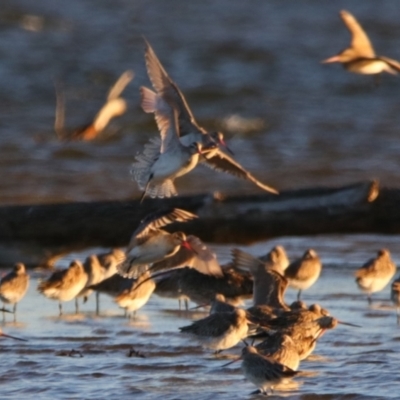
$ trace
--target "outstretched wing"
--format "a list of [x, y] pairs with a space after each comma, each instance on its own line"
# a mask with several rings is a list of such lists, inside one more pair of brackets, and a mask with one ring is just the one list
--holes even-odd
[[146, 48], [145, 56], [147, 71], [150, 79], [154, 88], [160, 96], [172, 102], [178, 111], [178, 120], [180, 137], [193, 132], [206, 133], [197, 123], [189, 107], [183, 94], [173, 80], [168, 75], [148, 41], [145, 38]]
[[280, 194], [277, 190], [269, 186], [264, 184], [258, 180], [248, 171], [244, 168], [236, 161], [231, 157], [219, 149], [217, 149], [210, 152], [211, 156], [207, 157], [207, 153], [204, 155], [205, 161], [204, 165], [208, 166], [213, 169], [220, 172], [224, 172], [252, 182], [262, 189], [271, 193], [276, 194]]
[[134, 72], [131, 70], [127, 70], [119, 77], [115, 84], [111, 88], [107, 97], [107, 101], [110, 101], [115, 99], [118, 98], [126, 87], [134, 77]]
[[359, 55], [363, 57], [371, 58], [375, 57], [375, 52], [371, 43], [367, 35], [361, 26], [352, 14], [345, 10], [342, 10], [340, 13], [341, 18], [346, 26], [350, 32], [352, 37], [351, 42], [351, 47], [356, 50]]
[[174, 222], [185, 222], [197, 218], [197, 215], [181, 209], [177, 208], [171, 208], [154, 212], [148, 215], [142, 219], [139, 225], [133, 234], [131, 240], [135, 239], [139, 239], [146, 238], [151, 230], [157, 230], [164, 226], [165, 226]]

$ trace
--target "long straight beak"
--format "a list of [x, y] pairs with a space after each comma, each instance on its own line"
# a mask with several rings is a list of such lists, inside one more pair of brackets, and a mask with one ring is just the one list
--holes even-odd
[[234, 156], [234, 152], [231, 150], [223, 139], [222, 140], [221, 138], [220, 143], [232, 156]]
[[28, 340], [20, 338], [13, 336], [9, 335], [2, 332], [0, 332], [0, 336], [1, 336], [5, 337], [10, 338], [21, 341], [26, 341]]
[[329, 63], [340, 62], [340, 59], [338, 55], [336, 55], [321, 61], [321, 63]]
[[222, 368], [228, 366], [242, 359], [242, 357], [240, 357], [236, 359], [225, 364], [220, 367]]
[[340, 324], [353, 327], [361, 328], [362, 326], [346, 322], [345, 322], [338, 320], [337, 322]]
[[0, 311], [1, 312], [14, 313], [14, 312], [4, 308], [1, 308]]

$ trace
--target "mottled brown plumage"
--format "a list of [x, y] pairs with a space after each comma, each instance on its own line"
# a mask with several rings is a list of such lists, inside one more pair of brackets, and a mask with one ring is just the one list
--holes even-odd
[[300, 300], [302, 290], [306, 290], [310, 287], [316, 282], [320, 275], [322, 269], [322, 265], [320, 260], [316, 252], [312, 249], [308, 249], [301, 258], [293, 262], [289, 265], [285, 271], [285, 276], [289, 282], [289, 286], [299, 290], [297, 299]]
[[62, 316], [62, 306], [61, 302], [65, 301], [69, 301], [75, 298], [76, 300], [76, 312], [78, 312], [78, 306], [76, 297], [86, 285], [88, 277], [84, 269], [83, 264], [79, 261], [72, 261], [68, 269], [56, 271], [46, 280], [39, 283], [37, 290], [45, 296], [51, 299], [59, 301], [59, 311]]
[[358, 286], [363, 292], [367, 293], [369, 303], [372, 303], [371, 294], [382, 290], [390, 281], [396, 273], [396, 266], [391, 259], [389, 250], [385, 249], [378, 250], [377, 256], [367, 261], [362, 267], [355, 271], [356, 282]]
[[[17, 263], [14, 267], [13, 271], [8, 274], [1, 279], [0, 284], [0, 298], [4, 304], [13, 304], [14, 321], [16, 321], [16, 314], [17, 304], [25, 295], [28, 289], [29, 285], [29, 276], [26, 271], [23, 263]], [[3, 311], [3, 319], [5, 319], [5, 315]]]

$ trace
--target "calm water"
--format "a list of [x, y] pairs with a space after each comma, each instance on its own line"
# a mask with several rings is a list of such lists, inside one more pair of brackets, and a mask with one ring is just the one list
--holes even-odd
[[[279, 189], [325, 185], [340, 185], [376, 177], [385, 185], [398, 186], [400, 78], [384, 75], [380, 87], [374, 87], [370, 78], [347, 73], [339, 66], [323, 66], [319, 61], [345, 48], [350, 38], [338, 15], [340, 9], [348, 9], [362, 22], [379, 54], [400, 59], [399, 1], [256, 1], [248, 2], [229, 0], [195, 2], [140, 0], [85, 0], [55, 1], [3, 0], [0, 12], [0, 204], [20, 204], [65, 201], [132, 198], [139, 195], [135, 184], [129, 178], [129, 166], [150, 136], [158, 134], [152, 117], [144, 114], [139, 107], [138, 87], [149, 84], [144, 65], [142, 35], [146, 36], [173, 79], [180, 85], [201, 125], [223, 129], [238, 160], [262, 180]], [[178, 327], [201, 315], [177, 313], [177, 302], [153, 297], [132, 324], [126, 321], [110, 299], [102, 297], [103, 318], [93, 316], [93, 300], [83, 307], [82, 315], [57, 318], [57, 304], [39, 296], [35, 290], [37, 282], [34, 276], [28, 296], [20, 303], [19, 324], [5, 324], [4, 331], [30, 339], [26, 344], [1, 340], [0, 398], [36, 397], [42, 399], [58, 398], [95, 399], [108, 397], [156, 399], [214, 399], [251, 398], [252, 386], [244, 380], [237, 367], [219, 368], [227, 360], [218, 360], [178, 334]], [[399, 236], [321, 236], [309, 238], [285, 238], [251, 247], [249, 251], [261, 255], [278, 242], [286, 246], [291, 257], [299, 256], [309, 246], [321, 254], [325, 267], [320, 281], [304, 295], [307, 302], [319, 302], [338, 318], [363, 325], [363, 329], [340, 327], [326, 334], [319, 343], [314, 357], [300, 365], [306, 374], [295, 381], [300, 385], [280, 394], [289, 398], [318, 399], [397, 398], [400, 334], [386, 291], [377, 294], [378, 302], [371, 310], [357, 289], [350, 273], [381, 247], [388, 247], [399, 264], [400, 260]], [[115, 121], [103, 137], [92, 143], [58, 143], [53, 130], [55, 101], [53, 79], [64, 82], [67, 101], [67, 125], [73, 127], [89, 121], [104, 99], [109, 87], [124, 70], [133, 68], [137, 76], [124, 93], [131, 107], [126, 115]], [[219, 190], [230, 193], [258, 191], [250, 184], [200, 168], [177, 182], [178, 191], [183, 194]], [[81, 350], [84, 358], [56, 356], [60, 351]], [[127, 358], [130, 346], [144, 353], [147, 358]], [[228, 258], [229, 247], [217, 247], [223, 261]], [[227, 359], [241, 352], [239, 348], [226, 352]], [[236, 117], [244, 120], [244, 125], [232, 124]], [[289, 291], [288, 302], [296, 296]], [[64, 308], [73, 311], [73, 303]]]

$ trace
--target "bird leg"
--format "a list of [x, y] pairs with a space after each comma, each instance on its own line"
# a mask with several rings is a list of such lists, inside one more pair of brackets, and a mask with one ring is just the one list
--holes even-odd
[[297, 301], [300, 301], [301, 295], [302, 290], [300, 289], [297, 296]]
[[14, 322], [16, 322], [16, 315], [17, 303], [14, 303], [13, 310], [14, 318]]
[[75, 314], [78, 314], [79, 312], [79, 308], [78, 297], [76, 297], [75, 300]]
[[370, 293], [368, 293], [368, 298], [367, 296], [369, 306], [373, 305], [372, 304], [372, 298]]
[[62, 316], [62, 304], [63, 303], [59, 302], [59, 316]]
[[99, 294], [101, 293], [97, 292], [96, 293], [96, 314], [98, 317], [100, 313], [99, 304]]

